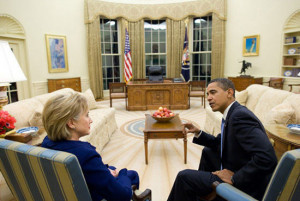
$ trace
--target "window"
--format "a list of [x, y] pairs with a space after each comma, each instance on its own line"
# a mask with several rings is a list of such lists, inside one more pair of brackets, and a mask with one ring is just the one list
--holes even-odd
[[163, 75], [165, 78], [166, 74], [166, 24], [165, 20], [147, 20], [144, 22], [145, 38], [145, 47], [146, 77], [150, 76], [149, 75], [149, 71], [148, 70], [150, 66], [161, 66], [163, 70]]
[[117, 20], [104, 19], [100, 19], [101, 42], [101, 44], [102, 64], [103, 78], [103, 89], [105, 90], [109, 89], [109, 83], [112, 82], [120, 82], [121, 78], [120, 77], [120, 58], [118, 40], [118, 31]]
[[192, 50], [191, 54], [192, 58], [192, 80], [204, 80], [208, 83], [211, 79], [211, 63], [212, 29], [212, 17], [210, 16], [205, 16], [207, 17], [195, 18], [194, 17], [193, 24], [193, 33]]
[[8, 105], [10, 103], [16, 102], [18, 101], [17, 86], [16, 82], [10, 83], [11, 84], [8, 88], [7, 86]]

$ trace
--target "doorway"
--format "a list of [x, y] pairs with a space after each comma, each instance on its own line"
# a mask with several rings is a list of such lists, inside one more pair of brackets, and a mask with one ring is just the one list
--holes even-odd
[[25, 81], [14, 83], [9, 83], [12, 85], [8, 89], [8, 95], [9, 103], [14, 102], [25, 99], [31, 97], [31, 91], [29, 87], [30, 80], [29, 73], [27, 65], [27, 61], [25, 41], [25, 34], [24, 30], [22, 26], [16, 19], [9, 15], [4, 14], [4, 15], [0, 14], [0, 18], [1, 24], [2, 29], [0, 29], [0, 39], [8, 42], [15, 56], [18, 61], [21, 68], [27, 79], [27, 81]]

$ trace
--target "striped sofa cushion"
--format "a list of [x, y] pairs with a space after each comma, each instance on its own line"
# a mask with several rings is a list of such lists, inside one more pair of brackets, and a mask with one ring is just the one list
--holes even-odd
[[92, 200], [80, 166], [76, 157], [72, 154], [43, 148], [3, 139], [0, 139], [0, 169], [5, 179], [13, 194], [17, 200], [73, 200], [78, 200], [87, 201]]

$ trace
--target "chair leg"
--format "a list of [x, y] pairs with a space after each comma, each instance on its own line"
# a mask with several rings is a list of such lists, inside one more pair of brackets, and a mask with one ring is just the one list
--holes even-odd
[[110, 99], [110, 107], [112, 107], [112, 99]]

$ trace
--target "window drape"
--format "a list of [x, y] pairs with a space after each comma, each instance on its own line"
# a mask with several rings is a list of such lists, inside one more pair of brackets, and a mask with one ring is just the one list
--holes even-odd
[[90, 87], [96, 99], [99, 99], [103, 98], [103, 94], [102, 69], [101, 45], [100, 28], [100, 20], [99, 15], [95, 20], [90, 23], [88, 23], [87, 27], [88, 55], [88, 67], [89, 73]]
[[186, 20], [182, 20], [178, 21], [170, 19], [166, 19], [167, 29], [167, 77], [172, 78], [180, 77], [181, 70], [181, 66], [183, 50], [183, 46], [185, 34], [185, 28], [186, 24], [188, 27], [188, 21]]
[[[144, 19], [166, 19], [167, 27], [167, 77], [179, 77], [181, 70], [181, 61], [183, 49], [184, 35], [186, 19], [191, 19], [195, 17], [199, 17], [208, 15], [212, 13], [213, 22], [212, 23], [212, 62], [211, 79], [224, 76], [225, 35], [226, 7], [226, 0], [206, 0], [167, 4], [153, 4], [149, 5], [135, 4], [128, 4], [108, 2], [97, 0], [85, 0], [85, 22], [87, 25], [89, 71], [91, 88], [97, 99], [103, 97], [102, 69], [100, 35], [100, 26], [99, 15], [109, 19], [119, 19], [121, 26], [121, 57], [124, 62], [125, 27], [127, 27], [129, 32], [132, 60], [133, 78], [144, 78], [145, 74], [144, 33]], [[124, 70], [124, 65], [121, 61], [121, 74]]]
[[123, 18], [129, 21], [138, 21], [144, 19], [162, 19], [166, 18], [174, 20], [182, 20], [190, 16], [205, 16], [211, 13], [216, 13], [220, 19], [226, 19], [226, 0], [199, 0], [183, 2], [179, 3], [159, 4], [135, 4], [125, 3], [113, 2], [98, 0], [85, 0], [85, 23], [95, 20], [97, 16], [104, 16], [109, 19]]
[[225, 49], [225, 21], [221, 19], [214, 13], [212, 15], [212, 45], [211, 66], [211, 78], [213, 79], [217, 78], [224, 77], [224, 69]]

